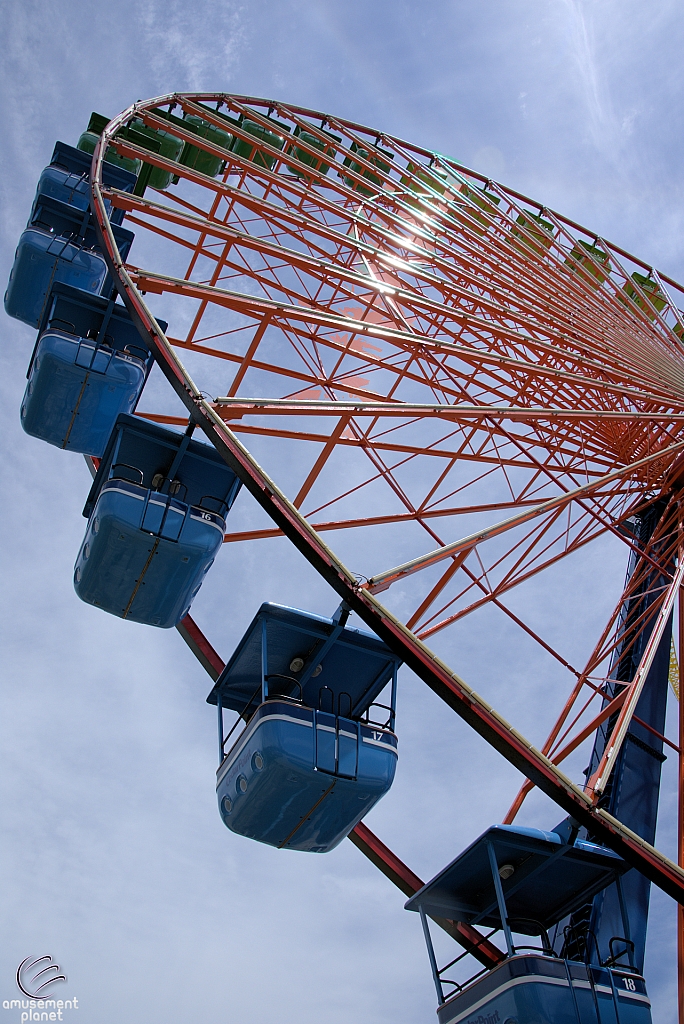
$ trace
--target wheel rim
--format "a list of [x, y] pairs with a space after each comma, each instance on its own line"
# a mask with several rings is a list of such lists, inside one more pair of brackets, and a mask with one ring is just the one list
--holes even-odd
[[[681, 291], [675, 282], [563, 218], [442, 156], [328, 115], [252, 98], [210, 94], [173, 95], [137, 104], [110, 123], [93, 158], [95, 211], [126, 300], [164, 349], [169, 379], [214, 421], [273, 460], [268, 468], [281, 480], [284, 444], [296, 463], [285, 487], [292, 507], [320, 534], [353, 537], [363, 526], [397, 533], [395, 568], [353, 560], [364, 593], [378, 593], [410, 577], [411, 603], [402, 621], [422, 641], [491, 602], [510, 615], [506, 593], [605, 533], [618, 533], [634, 551], [629, 522], [665, 496], [660, 530], [641, 559], [660, 570], [663, 582], [647, 628], [679, 586], [674, 569], [684, 402]], [[140, 150], [114, 133], [134, 118], [161, 129], [160, 108], [180, 110], [226, 129], [221, 113], [243, 121], [230, 126], [238, 148], [229, 151], [199, 139], [198, 148], [227, 162], [221, 178], [211, 178]], [[101, 186], [99, 174], [105, 145], [179, 175], [179, 184], [145, 199], [116, 193]], [[573, 703], [544, 752], [554, 755], [571, 736], [566, 726], [588, 686], [599, 698], [619, 629], [619, 604], [586, 668], [574, 674]], [[124, 208], [149, 265], [123, 267], [108, 229], [104, 199]], [[170, 337], [158, 333], [143, 296], [162, 295]], [[185, 419], [142, 401], [140, 414], [161, 422], [180, 423]], [[276, 536], [280, 528], [231, 534], [228, 543]]]

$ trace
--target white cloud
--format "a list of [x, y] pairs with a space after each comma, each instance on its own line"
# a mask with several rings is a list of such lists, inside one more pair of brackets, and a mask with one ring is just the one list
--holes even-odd
[[143, 0], [138, 9], [138, 16], [143, 33], [145, 51], [152, 71], [151, 80], [164, 91], [205, 91], [213, 89], [229, 90], [236, 69], [245, 55], [245, 6], [232, 0], [206, 0], [202, 3], [191, 5], [180, 0]]

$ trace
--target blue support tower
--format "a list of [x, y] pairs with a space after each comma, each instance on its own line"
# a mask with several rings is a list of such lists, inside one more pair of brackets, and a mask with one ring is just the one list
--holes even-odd
[[[599, 804], [652, 845], [655, 838], [662, 763], [665, 759], [662, 737], [665, 728], [672, 622], [670, 618], [660, 642], [624, 743]], [[596, 945], [596, 955], [603, 961], [611, 955], [610, 943], [613, 936], [623, 936], [629, 944], [628, 952], [637, 970], [643, 971], [651, 882], [633, 868], [622, 880], [621, 886], [612, 885], [573, 915], [565, 936], [567, 948], [582, 954], [588, 945]], [[624, 638], [614, 660], [604, 706], [633, 678], [652, 630], [652, 621], [641, 633], [635, 643], [631, 643], [630, 626], [646, 612], [668, 581], [654, 569], [644, 580], [639, 589], [623, 609], [622, 633]], [[635, 538], [639, 549], [643, 550], [653, 534], [665, 506], [660, 502], [649, 507], [638, 520]], [[615, 721], [612, 717], [598, 730], [587, 775], [593, 774], [609, 741]], [[628, 580], [636, 568], [638, 556], [632, 552], [627, 575]], [[623, 927], [623, 908], [626, 912], [627, 928]]]

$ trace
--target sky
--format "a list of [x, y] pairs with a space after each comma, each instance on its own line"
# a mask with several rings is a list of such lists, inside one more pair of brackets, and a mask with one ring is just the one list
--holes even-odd
[[[120, 621], [78, 601], [71, 585], [73, 563], [86, 525], [80, 513], [91, 482], [84, 461], [22, 434], [18, 412], [35, 332], [5, 316], [0, 349], [2, 514], [2, 877], [0, 1000], [15, 998], [14, 971], [22, 958], [50, 953], [63, 966], [83, 1022], [166, 1020], [265, 1024], [277, 1020], [410, 1024], [433, 1019], [434, 993], [418, 919], [403, 910], [404, 897], [347, 842], [323, 857], [275, 850], [228, 833], [214, 806], [215, 718], [205, 701], [211, 682], [176, 633]], [[683, 281], [684, 275], [682, 156], [684, 8], [674, 2], [622, 0], [435, 0], [431, 3], [288, 0], [164, 2], [5, 0], [1, 7], [0, 280], [6, 280], [39, 176], [57, 138], [74, 145], [92, 110], [113, 116], [134, 101], [178, 90], [212, 90], [272, 97], [350, 118], [446, 154], [554, 208]], [[405, 669], [399, 691], [400, 760], [394, 787], [368, 818], [368, 825], [425, 880], [505, 813], [521, 778]], [[263, 599], [331, 614], [338, 601], [286, 542], [278, 540], [223, 552], [192, 610], [225, 660]], [[489, 609], [442, 643], [449, 664], [538, 744], [549, 719], [545, 695], [566, 684], [549, 657]], [[575, 661], [591, 646], [623, 583], [625, 551], [606, 541], [517, 597], [530, 622]], [[654, 891], [646, 971], [655, 1022], [675, 1024], [674, 904]], [[672, 855], [676, 828], [673, 758], [665, 764], [658, 844]], [[551, 827], [564, 815], [538, 795], [526, 805], [525, 823]], [[249, 497], [240, 495], [241, 515], [250, 517]]]

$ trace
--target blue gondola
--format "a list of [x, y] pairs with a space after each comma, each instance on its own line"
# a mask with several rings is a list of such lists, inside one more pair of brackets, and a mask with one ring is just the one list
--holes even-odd
[[[91, 156], [73, 147], [58, 141], [55, 146], [50, 163], [41, 173], [31, 213], [30, 222], [37, 207], [45, 195], [84, 211], [89, 210], [91, 193], [90, 182]], [[122, 191], [133, 192], [137, 179], [136, 175], [124, 169], [104, 162], [102, 170], [102, 179], [104, 184]], [[120, 225], [125, 214], [125, 210], [112, 208], [110, 200], [104, 200], [111, 223]]]
[[[59, 282], [66, 283], [92, 294], [102, 294], [109, 298], [113, 287], [89, 211], [84, 211], [44, 194], [33, 210], [29, 225], [21, 235], [4, 299], [5, 310], [9, 315], [37, 328], [44, 317], [53, 284]], [[133, 232], [114, 224], [112, 230], [122, 258], [126, 259], [134, 237]]]
[[173, 627], [185, 616], [221, 546], [225, 529], [225, 517], [239, 491], [240, 481], [212, 446], [191, 440], [191, 427], [184, 435], [123, 413], [116, 421], [83, 512], [90, 520], [75, 565], [74, 584], [77, 595], [84, 601], [120, 617], [164, 628]]
[[[567, 956], [573, 939], [558, 926], [608, 885], [618, 884], [628, 865], [614, 852], [581, 838], [567, 822], [553, 831], [499, 825], [493, 826], [408, 901], [406, 908], [420, 913], [439, 1003], [437, 1024], [534, 1024], [547, 1020], [559, 1024], [651, 1024], [650, 1003], [643, 978], [634, 965], [634, 947], [629, 938], [626, 913], [623, 917], [624, 934], [611, 939], [611, 956], [601, 963], [596, 944], [589, 944], [582, 959]], [[498, 965], [469, 981], [448, 980], [461, 956], [442, 969], [438, 968], [427, 918], [503, 930], [506, 946]], [[526, 936], [525, 946], [517, 944], [517, 935]], [[537, 946], [529, 946], [529, 936], [537, 936]]]
[[[217, 794], [221, 818], [231, 831], [276, 847], [323, 853], [333, 849], [392, 786], [397, 761], [397, 741], [394, 729], [397, 670], [401, 662], [376, 636], [344, 625], [349, 614], [343, 605], [332, 619], [265, 602], [260, 609], [209, 696], [208, 703], [218, 705], [220, 762], [217, 774]], [[225, 708], [238, 712], [247, 725], [226, 754], [225, 748], [233, 730], [224, 738], [223, 712]], [[386, 685], [392, 686], [388, 706], [376, 703]]]
[[[26, 432], [61, 448], [101, 458], [118, 414], [133, 412], [152, 364], [152, 355], [142, 340], [125, 306], [63, 284], [56, 284], [53, 290], [27, 374], [28, 382], [21, 408], [21, 423]], [[161, 330], [166, 330], [167, 324], [159, 320]]]

